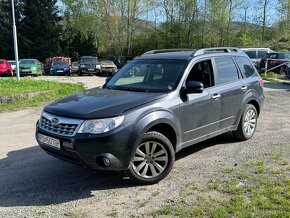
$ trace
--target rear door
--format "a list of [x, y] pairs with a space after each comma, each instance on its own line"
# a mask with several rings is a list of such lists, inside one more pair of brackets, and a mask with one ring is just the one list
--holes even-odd
[[242, 104], [243, 97], [248, 88], [244, 83], [243, 85], [243, 79], [232, 57], [228, 56], [221, 57], [214, 57], [214, 65], [216, 73], [217, 81], [217, 85], [219, 89], [219, 92], [221, 100], [221, 110], [220, 115], [221, 113], [219, 129], [222, 130], [234, 125], [236, 118]]

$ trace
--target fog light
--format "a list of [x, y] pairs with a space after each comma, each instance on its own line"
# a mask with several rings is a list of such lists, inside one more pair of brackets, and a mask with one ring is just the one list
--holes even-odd
[[106, 167], [108, 167], [111, 163], [110, 159], [106, 157], [103, 157], [103, 162]]

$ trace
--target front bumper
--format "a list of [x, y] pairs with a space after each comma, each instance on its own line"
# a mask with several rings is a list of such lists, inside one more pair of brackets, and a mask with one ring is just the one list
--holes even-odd
[[50, 70], [50, 75], [55, 76], [61, 75], [59, 76], [65, 75], [69, 75], [69, 70], [68, 69], [64, 70], [63, 69], [61, 70]]
[[[74, 163], [84, 165], [88, 167], [93, 169], [110, 170], [123, 170], [128, 169], [131, 156], [132, 150], [134, 143], [130, 141], [130, 133], [128, 129], [122, 128], [111, 133], [107, 134], [99, 135], [98, 136], [89, 134], [77, 134], [72, 137], [68, 137], [56, 135], [43, 130], [37, 124], [36, 129], [36, 139], [41, 148], [49, 154], [58, 158]], [[60, 150], [45, 144], [39, 141], [39, 134], [51, 137], [60, 141]]]

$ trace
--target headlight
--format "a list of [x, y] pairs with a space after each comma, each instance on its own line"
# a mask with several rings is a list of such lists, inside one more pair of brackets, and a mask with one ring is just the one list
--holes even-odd
[[96, 65], [96, 69], [101, 69], [101, 66], [100, 65]]
[[55, 68], [50, 68], [50, 71], [53, 71], [54, 69]]
[[80, 65], [80, 67], [85, 68], [85, 65]]
[[36, 67], [31, 67], [31, 70], [36, 70]]
[[104, 133], [116, 128], [121, 125], [124, 119], [124, 115], [112, 118], [100, 119], [92, 120], [88, 120], [83, 123], [78, 132], [79, 133], [86, 133], [97, 134]]

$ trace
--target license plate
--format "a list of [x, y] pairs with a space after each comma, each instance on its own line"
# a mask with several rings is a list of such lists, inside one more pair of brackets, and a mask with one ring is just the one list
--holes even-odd
[[64, 72], [61, 70], [56, 71], [59, 73]]
[[21, 72], [29, 72], [29, 70], [21, 70]]
[[38, 134], [38, 138], [39, 142], [40, 142], [51, 147], [58, 149], [60, 149], [60, 140], [47, 136], [46, 135]]
[[88, 71], [94, 71], [94, 69], [88, 69]]

